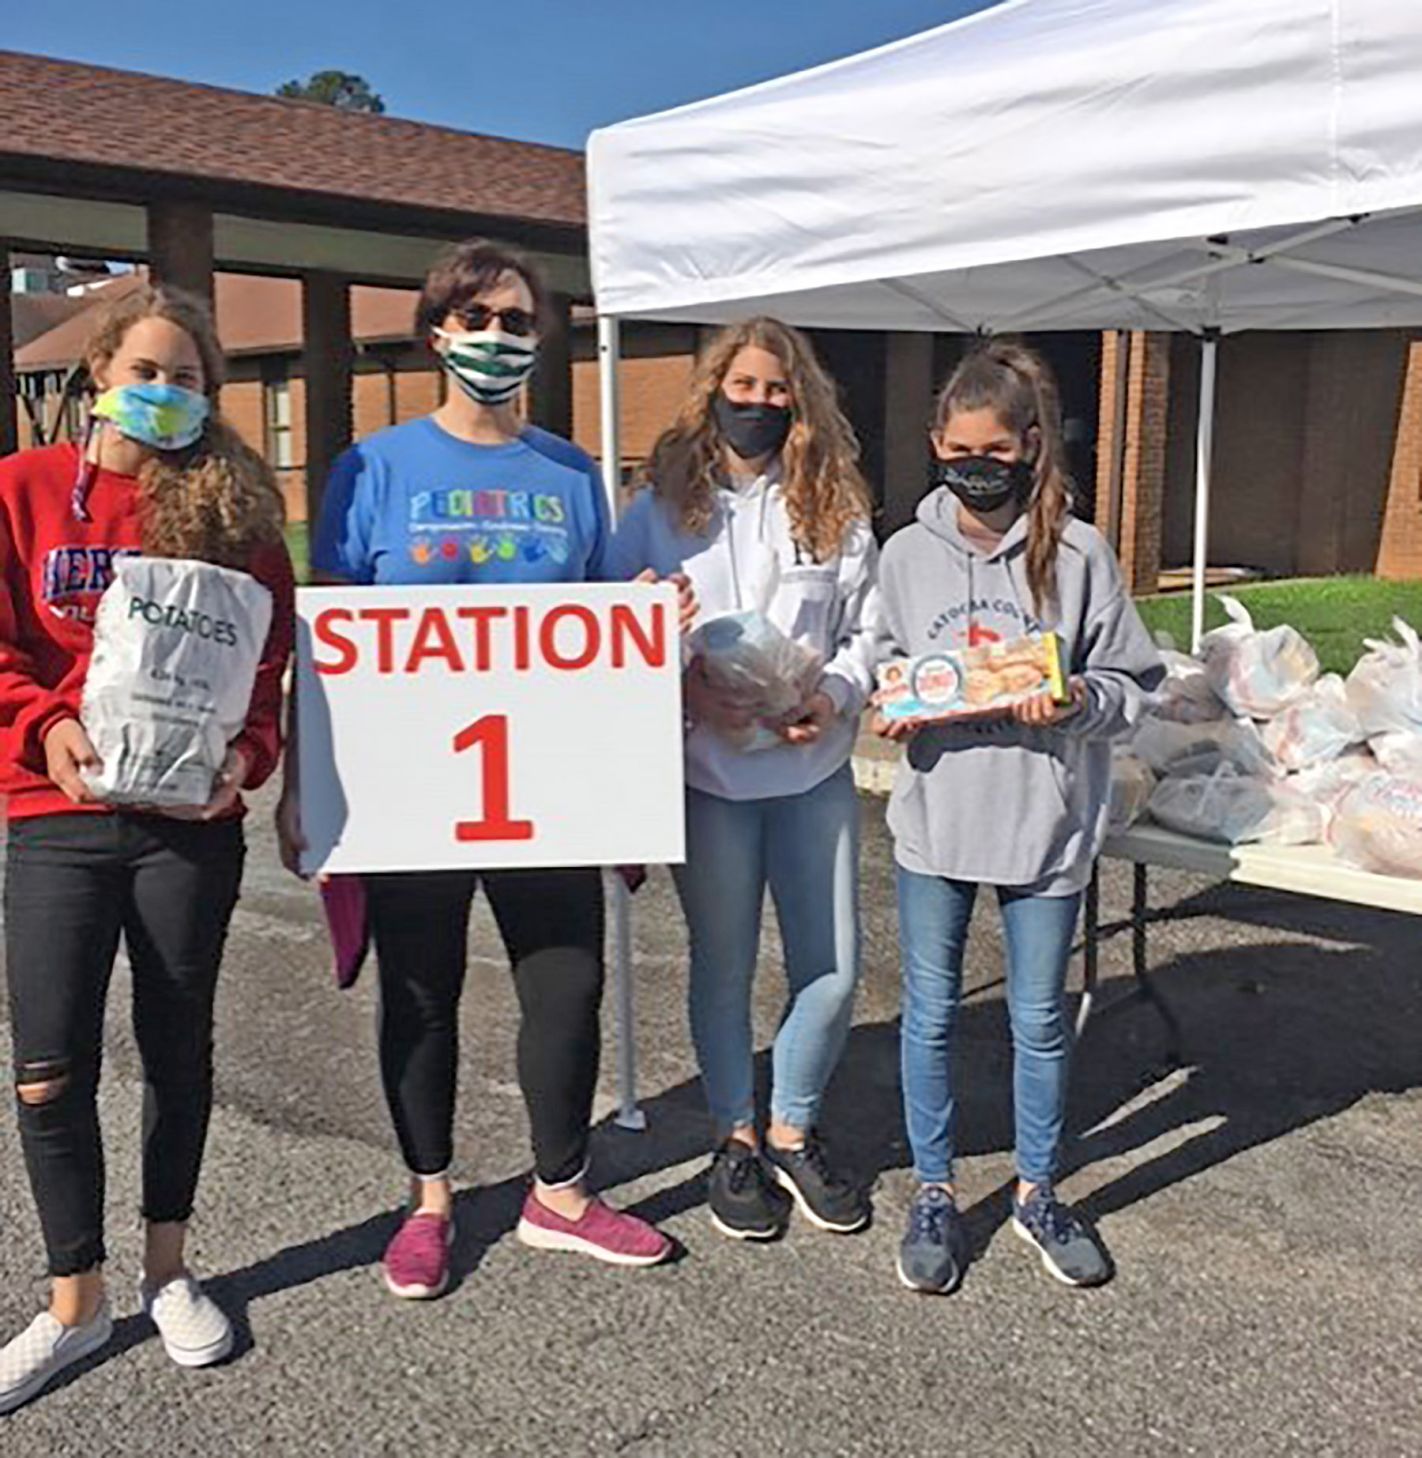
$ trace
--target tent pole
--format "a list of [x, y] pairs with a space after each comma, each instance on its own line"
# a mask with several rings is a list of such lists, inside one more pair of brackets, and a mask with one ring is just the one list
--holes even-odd
[[[631, 895], [620, 873], [611, 875], [613, 908], [614, 970], [618, 1035], [618, 1110], [615, 1122], [622, 1128], [638, 1131], [646, 1129], [645, 1115], [637, 1104], [636, 1075], [635, 1016], [632, 971]], [[621, 497], [620, 405], [619, 392], [620, 322], [617, 317], [598, 315], [598, 349], [600, 390], [601, 462], [611, 521], [617, 523]]]
[[1218, 329], [1207, 328], [1202, 338], [1200, 384], [1197, 425], [1193, 571], [1192, 578], [1192, 652], [1198, 655], [1204, 631], [1213, 444], [1216, 408]]

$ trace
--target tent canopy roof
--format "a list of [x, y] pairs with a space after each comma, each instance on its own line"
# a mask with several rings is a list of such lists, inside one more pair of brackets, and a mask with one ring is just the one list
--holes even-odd
[[592, 264], [599, 309], [620, 316], [719, 321], [763, 310], [810, 326], [923, 330], [1122, 328], [1190, 329], [1367, 327], [1422, 323], [1422, 33], [1414, 0], [1013, 0], [905, 41], [759, 86], [595, 132], [588, 147]]

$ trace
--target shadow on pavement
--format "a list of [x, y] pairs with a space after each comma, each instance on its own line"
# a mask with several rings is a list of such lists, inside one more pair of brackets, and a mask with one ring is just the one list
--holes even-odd
[[[1086, 1197], [1081, 1206], [1092, 1219], [1120, 1211], [1245, 1151], [1342, 1111], [1369, 1094], [1422, 1088], [1422, 974], [1388, 927], [1383, 945], [1326, 949], [1286, 942], [1225, 947], [1180, 955], [1156, 968], [1157, 981], [1183, 1022], [1190, 1065], [1162, 1084], [1156, 1079], [1163, 1030], [1152, 1012], [1142, 1004], [1092, 1022], [1076, 1052], [1065, 1173], [1164, 1146]], [[868, 1183], [909, 1165], [899, 1103], [897, 1021], [856, 1025], [828, 1096], [823, 1124], [831, 1151], [845, 1170]], [[400, 1215], [388, 1209], [345, 1229], [324, 1233], [211, 1281], [210, 1289], [239, 1328], [238, 1360], [253, 1345], [248, 1311], [254, 1301], [355, 1268], [376, 1265]], [[958, 1142], [961, 1156], [1006, 1155], [1012, 1148], [1010, 1041], [1003, 1002], [967, 1000], [958, 1029]], [[594, 1133], [593, 1177], [606, 1190], [705, 1158], [710, 1143], [699, 1083], [689, 1079], [646, 1100], [647, 1131], [634, 1135], [606, 1121]], [[477, 1270], [489, 1248], [513, 1232], [527, 1185], [524, 1175], [458, 1194], [454, 1286]], [[704, 1167], [629, 1207], [658, 1223], [693, 1210], [705, 1201]], [[967, 1213], [970, 1238], [980, 1251], [1010, 1215], [1007, 1182], [978, 1200]], [[81, 1370], [89, 1370], [148, 1337], [148, 1322], [133, 1318], [119, 1323], [114, 1343]], [[757, 1060], [762, 1098], [769, 1055]]]

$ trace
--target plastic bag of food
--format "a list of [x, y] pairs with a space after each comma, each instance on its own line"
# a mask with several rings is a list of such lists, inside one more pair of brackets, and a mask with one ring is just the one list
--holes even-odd
[[1331, 673], [1320, 679], [1264, 726], [1261, 737], [1271, 754], [1286, 770], [1297, 771], [1335, 758], [1364, 737], [1360, 723], [1349, 703], [1343, 679]]
[[1167, 778], [1158, 784], [1149, 801], [1150, 816], [1165, 827], [1187, 835], [1231, 845], [1254, 843], [1285, 845], [1317, 843], [1323, 839], [1326, 827], [1322, 809], [1280, 781], [1238, 774], [1226, 764], [1210, 775]]
[[1348, 699], [1367, 737], [1398, 731], [1422, 732], [1422, 644], [1416, 631], [1401, 618], [1393, 618], [1393, 629], [1400, 641], [1366, 640], [1366, 651], [1347, 680]]
[[1152, 712], [1161, 719], [1184, 723], [1217, 721], [1226, 717], [1228, 710], [1210, 683], [1204, 664], [1197, 659], [1169, 648], [1163, 648], [1160, 653], [1166, 669], [1166, 678], [1155, 696]]
[[1222, 593], [1218, 599], [1232, 622], [1205, 635], [1200, 646], [1209, 682], [1226, 705], [1237, 715], [1264, 721], [1273, 717], [1303, 693], [1319, 677], [1319, 661], [1313, 648], [1297, 630], [1287, 625], [1257, 631], [1248, 610], [1237, 599]]
[[1157, 782], [1154, 773], [1144, 761], [1127, 749], [1118, 747], [1113, 750], [1108, 817], [1108, 834], [1115, 835], [1123, 833], [1143, 817]]
[[85, 783], [98, 798], [109, 804], [193, 807], [208, 803], [232, 741], [245, 725], [257, 670], [273, 616], [270, 591], [245, 573], [196, 561], [135, 556], [119, 560], [99, 606], [79, 717], [101, 761], [99, 769], [84, 773]]
[[1422, 878], [1422, 781], [1377, 773], [1351, 788], [1339, 803], [1330, 831], [1330, 842], [1344, 860], [1363, 869], [1389, 875]]
[[1187, 723], [1148, 717], [1138, 727], [1131, 743], [1131, 750], [1159, 776], [1208, 776], [1225, 764], [1241, 774], [1267, 776], [1280, 773], [1255, 724], [1249, 720], [1224, 719], [1206, 722]]
[[814, 690], [823, 667], [822, 656], [785, 635], [758, 609], [713, 616], [700, 625], [690, 637], [688, 648], [701, 661], [708, 680], [717, 688], [749, 702], [758, 722], [745, 731], [723, 736], [744, 751], [759, 751], [785, 743], [769, 724], [780, 721], [797, 709]]
[[1400, 729], [1373, 736], [1369, 741], [1369, 747], [1379, 766], [1388, 773], [1405, 778], [1416, 778], [1422, 781], [1422, 732]]
[[1379, 772], [1379, 763], [1370, 750], [1356, 746], [1333, 759], [1310, 767], [1288, 777], [1287, 785], [1320, 807], [1326, 826], [1330, 826], [1339, 802], [1348, 791], [1363, 780]]

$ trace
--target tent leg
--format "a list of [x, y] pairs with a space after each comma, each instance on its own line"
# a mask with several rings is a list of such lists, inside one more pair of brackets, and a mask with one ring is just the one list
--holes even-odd
[[[646, 1128], [646, 1118], [637, 1101], [634, 991], [632, 971], [631, 895], [621, 875], [612, 875], [614, 971], [618, 1041], [618, 1110], [615, 1122], [624, 1129], [639, 1131]], [[610, 519], [616, 522], [620, 504], [620, 410], [619, 393], [620, 323], [616, 317], [598, 316], [598, 348], [600, 383], [600, 407], [604, 487], [608, 494]]]
[[1217, 363], [1219, 332], [1213, 328], [1204, 333], [1202, 344], [1196, 455], [1196, 484], [1192, 586], [1192, 652], [1198, 655], [1204, 633], [1213, 445], [1216, 409]]

